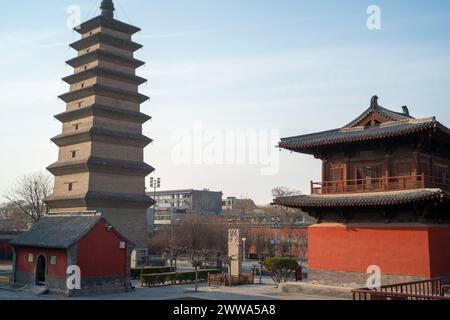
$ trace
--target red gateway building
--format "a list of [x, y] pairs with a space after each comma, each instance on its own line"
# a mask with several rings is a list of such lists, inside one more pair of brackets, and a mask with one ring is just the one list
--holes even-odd
[[278, 147], [295, 152], [312, 155], [322, 161], [322, 182], [311, 182], [311, 195], [298, 196], [275, 199], [274, 203], [283, 206], [302, 209], [319, 221], [308, 229], [308, 261], [309, 279], [323, 284], [365, 286], [368, 276], [367, 271], [369, 266], [377, 266], [381, 269], [382, 285], [441, 277], [448, 280], [450, 275], [450, 130], [434, 118], [416, 119], [410, 115], [406, 106], [401, 113], [388, 110], [378, 105], [378, 97], [374, 96], [371, 102], [371, 106], [358, 117], [347, 125], [339, 129], [282, 139]]

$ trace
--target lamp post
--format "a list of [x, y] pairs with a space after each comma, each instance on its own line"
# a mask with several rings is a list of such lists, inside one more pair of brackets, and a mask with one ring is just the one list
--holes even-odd
[[156, 197], [156, 192], [161, 186], [161, 178], [155, 178], [151, 177], [150, 180], [150, 188], [153, 188], [154, 194], [154, 198], [155, 202], [154, 206], [153, 223], [153, 228], [155, 228], [155, 220], [157, 204]]
[[[275, 237], [274, 242], [275, 250], [277, 250], [278, 244], [279, 243], [278, 236], [278, 230], [281, 226], [281, 221], [279, 217], [273, 217], [271, 218], [272, 224], [272, 228], [276, 229], [275, 230]], [[275, 254], [276, 256], [276, 251]]]
[[243, 246], [243, 262], [246, 262], [246, 240], [247, 240], [246, 238], [242, 238]]

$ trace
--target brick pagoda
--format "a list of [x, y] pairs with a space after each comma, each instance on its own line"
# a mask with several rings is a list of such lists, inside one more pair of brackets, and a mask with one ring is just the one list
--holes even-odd
[[55, 177], [54, 193], [46, 199], [50, 214], [63, 214], [85, 212], [99, 212], [122, 234], [139, 248], [147, 248], [146, 209], [152, 205], [154, 201], [145, 194], [145, 177], [155, 169], [144, 162], [144, 148], [153, 141], [142, 134], [143, 124], [151, 118], [140, 111], [140, 105], [150, 98], [139, 93], [138, 87], [147, 81], [136, 75], [136, 69], [145, 63], [134, 58], [134, 52], [143, 47], [132, 40], [132, 36], [141, 29], [114, 19], [114, 6], [112, 1], [103, 1], [101, 5], [102, 14], [73, 29], [81, 35], [81, 39], [69, 45], [78, 52], [77, 57], [66, 62], [74, 69], [74, 74], [62, 79], [70, 85], [70, 91], [58, 97], [66, 103], [66, 111], [55, 116], [62, 124], [62, 133], [51, 140], [59, 147], [59, 156], [57, 162], [47, 168]]

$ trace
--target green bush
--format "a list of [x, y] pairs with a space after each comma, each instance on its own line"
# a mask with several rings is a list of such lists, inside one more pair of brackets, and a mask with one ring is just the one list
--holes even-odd
[[[179, 284], [191, 282], [195, 282], [196, 275], [194, 271], [188, 271], [186, 272], [174, 272], [155, 274], [144, 274], [140, 276], [142, 286], [148, 287], [169, 284]], [[198, 273], [199, 282], [204, 282], [208, 280], [208, 274], [218, 274], [222, 272], [221, 270], [199, 270]]]
[[173, 269], [175, 268], [167, 267], [145, 267], [144, 269], [140, 268], [131, 269], [131, 277], [134, 278], [139, 278], [141, 275], [142, 270], [143, 272], [143, 274], [153, 274], [168, 273], [176, 271]]
[[286, 282], [289, 275], [299, 267], [299, 265], [296, 260], [288, 257], [272, 257], [274, 258], [269, 258], [264, 261], [263, 265], [265, 269], [276, 281], [280, 283], [284, 280]]
[[9, 285], [10, 283], [10, 279], [11, 279], [10, 275], [3, 275], [5, 276], [0, 276], [0, 285]]

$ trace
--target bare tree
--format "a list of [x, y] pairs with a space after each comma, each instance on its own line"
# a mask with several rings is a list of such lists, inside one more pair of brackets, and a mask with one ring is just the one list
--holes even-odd
[[285, 197], [295, 196], [298, 195], [302, 195], [302, 192], [297, 190], [291, 189], [287, 187], [283, 186], [279, 186], [272, 189], [272, 194], [274, 198]]
[[52, 187], [52, 180], [50, 176], [42, 172], [32, 173], [34, 174], [25, 175], [17, 181], [12, 189], [7, 192], [4, 196], [7, 200], [16, 205], [20, 210], [24, 214], [31, 218], [35, 222], [39, 221], [47, 212], [47, 207], [43, 200], [51, 193]]
[[7, 203], [0, 204], [0, 231], [5, 231], [14, 232], [25, 231], [29, 228], [33, 221], [29, 216], [25, 216], [22, 212], [20, 208], [18, 208], [15, 204], [10, 202], [5, 202]]

